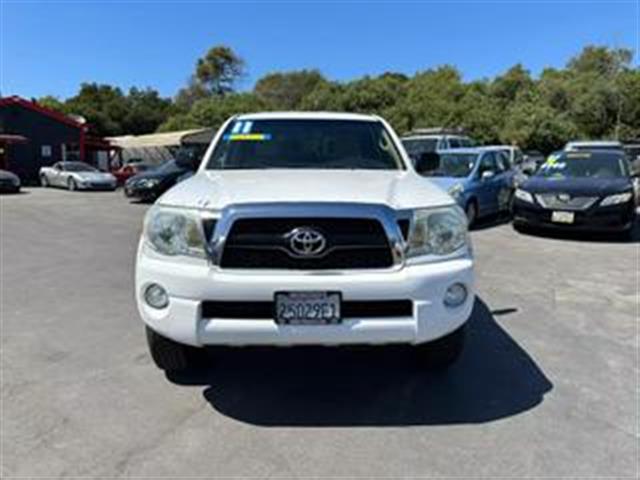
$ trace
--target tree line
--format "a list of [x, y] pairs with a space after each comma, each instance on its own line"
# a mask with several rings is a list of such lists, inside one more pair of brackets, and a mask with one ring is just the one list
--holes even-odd
[[547, 68], [536, 78], [520, 63], [494, 78], [465, 82], [456, 67], [446, 65], [421, 71], [412, 76], [391, 72], [375, 76], [367, 76], [346, 82], [331, 81], [316, 69], [269, 73], [258, 80], [251, 91], [238, 91], [238, 83], [247, 73], [246, 63], [228, 46], [215, 46], [198, 60], [185, 86], [172, 98], [162, 98], [156, 90], [132, 88], [126, 93], [117, 87], [88, 83], [81, 85], [78, 94], [64, 101], [49, 96], [38, 100], [43, 104], [67, 113], [80, 114], [88, 120], [96, 134], [108, 136], [178, 130], [201, 127], [217, 127], [232, 114], [267, 110], [326, 110], [380, 114], [400, 133], [421, 127], [461, 127], [482, 143], [507, 143], [548, 153], [571, 139], [640, 139], [640, 69], [632, 64], [632, 50], [588, 45], [562, 68]]

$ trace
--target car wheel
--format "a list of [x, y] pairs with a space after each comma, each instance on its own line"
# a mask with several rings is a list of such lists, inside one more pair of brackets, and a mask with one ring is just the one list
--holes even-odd
[[146, 327], [146, 337], [151, 356], [156, 366], [160, 369], [173, 372], [185, 370], [202, 365], [204, 357], [204, 350], [199, 348], [193, 347], [176, 342], [157, 333], [148, 327]]
[[468, 224], [469, 228], [473, 227], [476, 222], [477, 218], [478, 210], [477, 205], [475, 201], [470, 201], [467, 205], [465, 209], [465, 212], [468, 220]]
[[415, 347], [418, 364], [422, 367], [432, 370], [445, 370], [456, 362], [463, 350], [465, 341], [466, 329], [464, 323], [461, 327], [447, 335], [434, 341], [419, 345]]
[[68, 189], [69, 191], [73, 191], [77, 190], [77, 185], [74, 179], [73, 178], [69, 178], [68, 183]]
[[47, 178], [45, 175], [41, 175], [40, 178], [40, 180], [41, 186], [45, 188], [49, 187], [49, 183]]

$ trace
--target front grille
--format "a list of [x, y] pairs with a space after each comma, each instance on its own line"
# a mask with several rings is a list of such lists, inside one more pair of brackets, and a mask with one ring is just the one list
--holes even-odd
[[[393, 258], [385, 230], [380, 222], [374, 219], [344, 218], [304, 218], [256, 218], [236, 220], [230, 230], [226, 240], [220, 262], [221, 268], [309, 270], [348, 269], [368, 269], [387, 268], [393, 266]], [[293, 230], [304, 227], [310, 228], [322, 234], [327, 242], [324, 251], [313, 257], [301, 257], [292, 251], [287, 237]]]
[[[274, 319], [274, 302], [268, 301], [204, 301], [201, 305], [201, 318], [242, 319]], [[411, 300], [368, 300], [366, 301], [342, 301], [341, 306], [342, 319], [354, 318], [374, 318], [409, 317], [413, 316], [413, 306]]]
[[548, 209], [563, 210], [585, 210], [591, 207], [598, 199], [598, 197], [580, 196], [570, 197], [572, 196], [564, 196], [567, 194], [546, 193], [548, 194], [540, 194], [536, 195], [536, 199], [541, 206]]

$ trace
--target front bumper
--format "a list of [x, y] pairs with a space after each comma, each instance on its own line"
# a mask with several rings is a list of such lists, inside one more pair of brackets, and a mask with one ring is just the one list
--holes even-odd
[[115, 181], [109, 182], [97, 182], [88, 181], [84, 182], [76, 182], [78, 188], [84, 190], [114, 190], [117, 188], [117, 184]]
[[160, 190], [158, 186], [150, 187], [140, 187], [128, 185], [127, 186], [125, 182], [124, 191], [126, 198], [133, 198], [143, 200], [155, 200], [160, 194]]
[[[135, 284], [137, 305], [143, 321], [153, 330], [180, 343], [198, 346], [209, 345], [331, 345], [354, 344], [422, 343], [437, 339], [457, 329], [470, 317], [474, 301], [473, 261], [469, 256], [443, 262], [409, 266], [393, 271], [334, 273], [284, 271], [240, 273], [220, 270], [203, 260], [181, 258], [178, 262], [159, 257], [141, 242], [138, 253]], [[413, 304], [412, 315], [405, 317], [346, 318], [338, 325], [306, 326], [278, 325], [272, 319], [230, 318], [203, 318], [201, 304], [205, 300], [230, 301], [273, 301], [275, 291], [340, 291], [344, 301], [391, 300], [411, 300]], [[143, 298], [143, 292], [150, 283], [160, 284], [168, 291], [170, 299], [168, 307], [159, 310], [148, 307]], [[469, 295], [463, 304], [454, 308], [445, 307], [443, 300], [446, 289], [455, 282], [462, 282], [467, 288]]]
[[532, 204], [515, 199], [513, 210], [513, 223], [517, 225], [572, 231], [617, 232], [631, 229], [635, 220], [635, 203], [631, 201], [623, 204], [601, 207], [597, 204], [585, 210], [574, 210], [574, 222], [570, 224], [556, 223], [551, 220], [553, 210], [544, 208], [537, 204]]
[[0, 193], [18, 193], [20, 190], [20, 185], [11, 184], [7, 183], [0, 183]]

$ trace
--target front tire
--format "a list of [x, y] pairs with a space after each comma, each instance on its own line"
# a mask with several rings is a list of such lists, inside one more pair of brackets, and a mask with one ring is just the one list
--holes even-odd
[[465, 213], [467, 217], [468, 223], [468, 227], [471, 228], [475, 225], [476, 221], [477, 221], [478, 209], [476, 202], [472, 200], [466, 205], [465, 209]]
[[436, 340], [414, 347], [417, 360], [419, 365], [430, 370], [439, 371], [445, 370], [454, 364], [458, 359], [463, 350], [466, 336], [466, 325], [464, 324], [456, 330]]
[[155, 364], [159, 369], [170, 372], [182, 371], [201, 365], [205, 353], [201, 349], [178, 343], [159, 334], [148, 327], [145, 327], [148, 346], [153, 360]]
[[45, 188], [49, 187], [49, 183], [47, 178], [46, 175], [41, 175], [40, 178], [40, 182], [42, 187]]
[[76, 191], [77, 189], [77, 185], [74, 179], [73, 178], [69, 178], [68, 183], [68, 190], [71, 191]]

